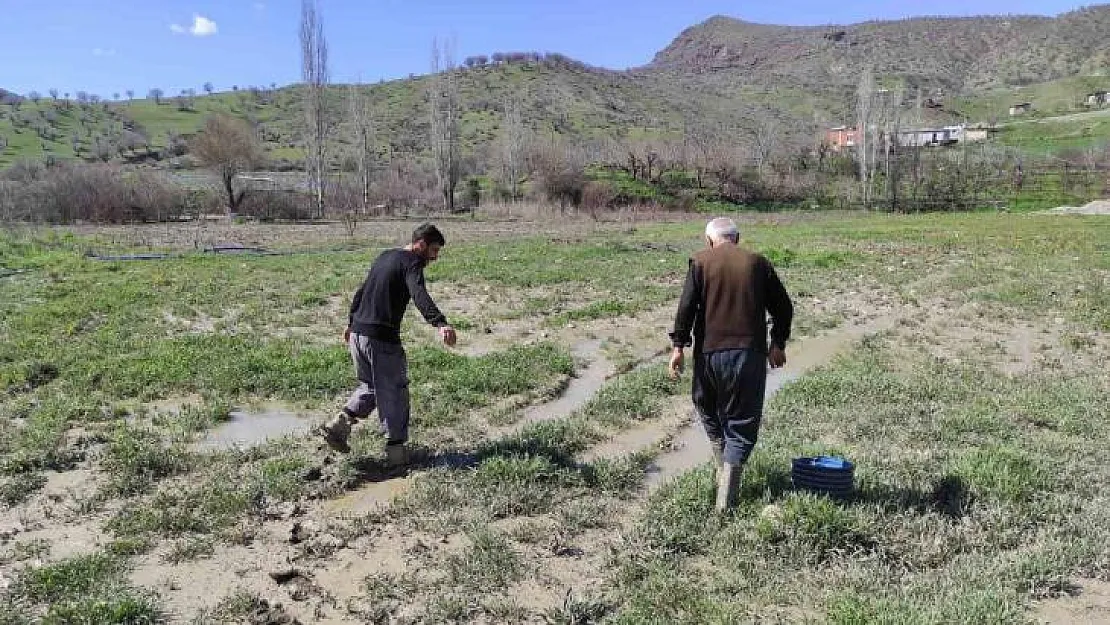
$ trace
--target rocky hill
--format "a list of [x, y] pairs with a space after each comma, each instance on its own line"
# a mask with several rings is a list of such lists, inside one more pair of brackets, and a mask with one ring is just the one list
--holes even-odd
[[794, 86], [826, 90], [855, 84], [861, 72], [870, 65], [878, 77], [903, 78], [910, 86], [960, 92], [1000, 86], [1036, 83], [1086, 73], [1106, 73], [1110, 56], [1110, 4], [1073, 11], [1056, 17], [1007, 16], [960, 18], [922, 18], [812, 27], [797, 27], [756, 24], [726, 17], [716, 17], [684, 31], [670, 46], [658, 53], [650, 67], [660, 70], [677, 70], [707, 75], [722, 73], [745, 84]]

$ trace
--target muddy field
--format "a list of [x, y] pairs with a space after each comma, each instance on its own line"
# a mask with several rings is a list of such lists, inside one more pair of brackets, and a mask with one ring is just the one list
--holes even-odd
[[[1110, 617], [1110, 470], [1096, 459], [1110, 441], [1110, 227], [1099, 216], [958, 216], [752, 215], [740, 219], [746, 244], [773, 260], [794, 300], [796, 315], [787, 368], [770, 373], [763, 432], [745, 475], [741, 506], [726, 518], [712, 513], [712, 478], [704, 435], [691, 419], [688, 375], [675, 384], [664, 375], [667, 338], [688, 255], [699, 247], [702, 222], [443, 222], [451, 246], [428, 272], [429, 290], [460, 331], [459, 346], [444, 350], [412, 309], [405, 332], [411, 363], [416, 461], [409, 471], [391, 473], [383, 462], [383, 441], [368, 427], [356, 432], [349, 456], [328, 451], [307, 430], [336, 409], [354, 382], [340, 336], [349, 299], [372, 256], [360, 247], [397, 243], [417, 221], [376, 222], [354, 246], [340, 226], [225, 225], [207, 240], [279, 249], [333, 249], [323, 254], [223, 257], [198, 253], [161, 261], [104, 263], [81, 257], [91, 247], [189, 250], [191, 235], [160, 227], [78, 230], [78, 238], [12, 235], [4, 267], [0, 353], [4, 511], [0, 515], [1, 622], [363, 623], [1106, 622]], [[791, 457], [838, 453], [857, 463], [857, 495], [843, 502], [801, 492], [790, 484]]]

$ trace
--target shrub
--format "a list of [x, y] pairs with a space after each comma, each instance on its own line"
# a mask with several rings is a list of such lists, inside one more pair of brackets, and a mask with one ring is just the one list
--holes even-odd
[[296, 220], [309, 219], [313, 217], [314, 211], [310, 198], [301, 192], [289, 190], [256, 190], [248, 192], [238, 207], [238, 214], [242, 216], [253, 217], [263, 221], [284, 220]]
[[593, 181], [585, 184], [582, 193], [582, 206], [592, 215], [599, 211], [607, 209], [612, 207], [617, 197], [617, 191], [612, 185], [606, 182]]
[[106, 164], [67, 164], [43, 170], [41, 174], [23, 170], [8, 175], [22, 181], [0, 182], [0, 215], [12, 220], [58, 223], [72, 223], [79, 220], [106, 223], [171, 220], [180, 217], [187, 207], [187, 194], [160, 175], [152, 172], [128, 171]]

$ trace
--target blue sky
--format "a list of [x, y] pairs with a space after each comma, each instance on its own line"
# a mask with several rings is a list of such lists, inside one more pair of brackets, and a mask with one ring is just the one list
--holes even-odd
[[[755, 2], [706, 0], [320, 0], [330, 52], [333, 81], [389, 79], [428, 71], [432, 37], [454, 36], [458, 61], [471, 54], [518, 50], [560, 52], [592, 64], [617, 69], [646, 64], [683, 29], [718, 13], [763, 23], [808, 24], [844, 23], [921, 15], [958, 15], [1020, 13], [1052, 15], [1077, 8], [1081, 3], [1061, 0], [935, 0], [927, 3], [886, 0], [778, 0]], [[106, 97], [131, 89], [143, 96], [154, 86], [171, 94], [212, 81], [218, 91], [248, 85], [288, 84], [300, 78], [298, 39], [300, 0], [0, 0], [0, 38], [5, 53], [0, 63], [0, 87], [22, 93], [58, 88], [62, 93], [83, 90]]]

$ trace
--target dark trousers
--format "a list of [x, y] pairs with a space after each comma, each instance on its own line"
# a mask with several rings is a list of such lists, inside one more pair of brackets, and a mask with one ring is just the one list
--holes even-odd
[[748, 458], [757, 441], [763, 407], [767, 372], [766, 355], [759, 351], [747, 349], [734, 349], [694, 355], [693, 387], [692, 392], [693, 403], [712, 445], [723, 451], [723, 461], [733, 464], [743, 464]]
[[351, 395], [345, 407], [346, 413], [357, 418], [365, 418], [377, 407], [380, 426], [391, 444], [407, 442], [410, 412], [409, 380], [406, 354], [401, 344], [378, 340], [362, 335], [351, 333], [349, 343], [349, 348], [360, 385]]

